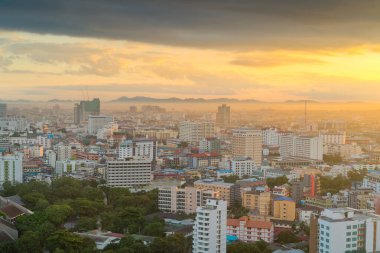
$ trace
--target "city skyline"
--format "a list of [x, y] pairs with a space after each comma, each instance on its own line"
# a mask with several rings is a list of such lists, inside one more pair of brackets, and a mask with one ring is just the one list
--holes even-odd
[[33, 5], [26, 1], [0, 2], [0, 68], [2, 95], [0, 99], [27, 99], [34, 100], [63, 99], [82, 100], [87, 92], [93, 97], [99, 97], [103, 100], [111, 100], [121, 96], [146, 96], [159, 98], [174, 97], [256, 99], [262, 101], [276, 102], [288, 100], [349, 101], [375, 102], [380, 95], [379, 81], [380, 43], [376, 31], [380, 22], [379, 3], [370, 1], [318, 2], [293, 1], [279, 3], [275, 1], [206, 1], [197, 4], [184, 1], [130, 1], [105, 3], [101, 1], [34, 1]]

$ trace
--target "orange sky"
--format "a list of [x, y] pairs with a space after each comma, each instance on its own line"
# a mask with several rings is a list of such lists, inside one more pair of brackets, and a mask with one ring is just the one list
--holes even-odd
[[[7, 27], [0, 32], [0, 100], [15, 99], [45, 100], [52, 99], [82, 99], [87, 96], [110, 100], [122, 96], [181, 97], [200, 97], [207, 98], [224, 97], [244, 99], [255, 99], [263, 101], [277, 101], [306, 99], [324, 101], [377, 101], [380, 96], [380, 42], [370, 37], [355, 37], [355, 31], [345, 32], [347, 28], [342, 25], [346, 19], [332, 20], [329, 24], [319, 22], [316, 27], [314, 20], [309, 20], [298, 12], [297, 21], [297, 37], [290, 28], [280, 41], [271, 37], [276, 29], [272, 27], [261, 36], [270, 42], [262, 41], [250, 44], [253, 38], [244, 37], [244, 31], [236, 28], [243, 39], [229, 42], [228, 36], [218, 39], [224, 31], [214, 27], [211, 19], [209, 33], [193, 21], [189, 26], [184, 21], [183, 35], [175, 29], [175, 38], [173, 27], [162, 29], [162, 34], [158, 33], [148, 38], [143, 37], [151, 32], [142, 24], [140, 37], [115, 38], [114, 34], [101, 36], [83, 34], [79, 37], [72, 32], [49, 32], [19, 31], [33, 29], [25, 28], [15, 29]], [[358, 16], [349, 27], [371, 34], [376, 22]], [[235, 13], [236, 18], [230, 20], [243, 21], [247, 18], [243, 14]], [[324, 20], [335, 17], [336, 12], [326, 13]], [[312, 15], [318, 17], [325, 12], [318, 13], [319, 4]], [[290, 12], [282, 18], [289, 20]], [[356, 10], [353, 6], [344, 11]], [[254, 31], [257, 36], [264, 31]], [[330, 29], [339, 33], [325, 32]], [[199, 41], [206, 46], [195, 44]], [[362, 27], [368, 27], [368, 31], [364, 31]], [[173, 43], [167, 41], [173, 37]]]

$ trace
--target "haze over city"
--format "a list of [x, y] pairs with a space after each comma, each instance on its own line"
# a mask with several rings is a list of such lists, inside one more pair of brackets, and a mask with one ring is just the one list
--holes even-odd
[[379, 35], [377, 31], [380, 24], [379, 5], [377, 1], [301, 1], [215, 1], [209, 0], [198, 3], [187, 1], [100, 1], [42, 1], [13, 0], [0, 2], [0, 43], [1, 99], [21, 99], [36, 100], [67, 99], [79, 100], [84, 98], [83, 92], [88, 90], [93, 97], [100, 97], [104, 100], [112, 100], [121, 96], [148, 96], [158, 98], [176, 97], [209, 98], [223, 97], [274, 102], [290, 100], [346, 101], [377, 102], [380, 92], [379, 82], [380, 78]]
[[264, 0], [64, 0], [0, 0], [0, 253], [371, 253], [380, 251], [380, 1], [368, 0]]

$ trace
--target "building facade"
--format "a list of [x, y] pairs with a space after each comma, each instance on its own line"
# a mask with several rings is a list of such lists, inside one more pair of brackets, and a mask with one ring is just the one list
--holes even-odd
[[227, 202], [222, 200], [212, 199], [208, 199], [206, 203], [203, 207], [198, 207], [196, 213], [196, 217], [195, 224], [193, 230], [193, 253], [226, 253], [227, 241], [226, 243], [227, 223]]
[[234, 157], [247, 157], [252, 158], [255, 162], [257, 166], [260, 166], [262, 161], [262, 134], [261, 130], [249, 129], [242, 128], [240, 129], [234, 129], [232, 133], [232, 153]]
[[112, 187], [126, 187], [131, 188], [144, 186], [150, 184], [152, 177], [152, 161], [148, 159], [135, 159], [131, 160], [124, 160], [108, 161], [107, 164], [105, 176], [107, 186]]

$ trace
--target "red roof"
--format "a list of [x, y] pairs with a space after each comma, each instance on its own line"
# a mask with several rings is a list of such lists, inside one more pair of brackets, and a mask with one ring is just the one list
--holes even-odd
[[249, 218], [247, 217], [242, 217], [239, 219], [228, 219], [227, 222], [227, 226], [236, 226], [236, 227], [240, 226], [240, 221], [244, 221], [246, 222], [245, 226], [248, 228], [254, 228], [267, 229], [271, 229], [273, 226], [272, 222], [264, 221], [257, 221], [249, 220]]

